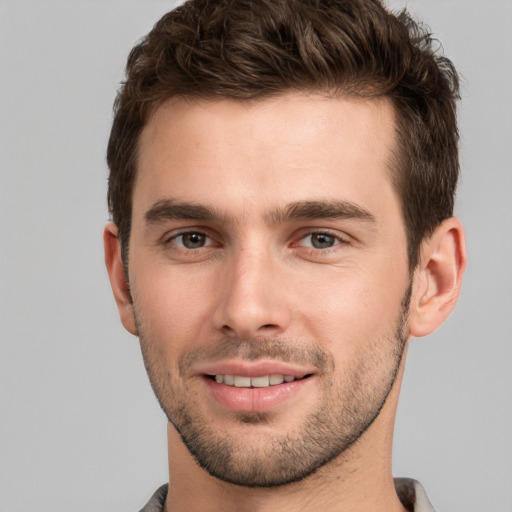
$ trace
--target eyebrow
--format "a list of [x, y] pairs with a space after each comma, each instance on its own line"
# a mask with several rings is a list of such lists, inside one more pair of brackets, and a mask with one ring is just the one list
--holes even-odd
[[146, 223], [148, 225], [161, 223], [167, 220], [174, 220], [178, 219], [217, 222], [225, 222], [226, 218], [221, 212], [213, 208], [199, 204], [192, 203], [178, 202], [171, 199], [163, 199], [156, 202], [144, 215]]
[[[265, 219], [268, 224], [278, 224], [290, 221], [304, 221], [324, 219], [350, 219], [366, 221], [375, 224], [375, 218], [370, 212], [358, 205], [349, 201], [341, 200], [320, 200], [318, 201], [299, 201], [288, 204], [283, 208], [279, 208], [266, 214]], [[151, 225], [177, 219], [223, 223], [228, 223], [230, 219], [218, 209], [200, 204], [176, 201], [171, 199], [163, 199], [156, 202], [144, 215], [146, 224]]]
[[341, 200], [329, 200], [325, 201], [302, 201], [291, 203], [282, 209], [278, 209], [268, 214], [268, 222], [276, 224], [292, 220], [292, 221], [325, 219], [352, 219], [366, 221], [372, 223], [376, 223], [375, 217], [368, 211], [362, 207], [349, 201]]

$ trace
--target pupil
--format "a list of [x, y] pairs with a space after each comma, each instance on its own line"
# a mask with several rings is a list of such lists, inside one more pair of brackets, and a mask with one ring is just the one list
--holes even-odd
[[320, 234], [316, 234], [312, 235], [312, 245], [316, 248], [320, 249], [323, 248], [327, 248], [331, 247], [334, 243], [334, 237], [330, 235], [323, 233], [318, 233]]
[[199, 233], [188, 233], [183, 236], [183, 242], [186, 248], [198, 248], [204, 246], [205, 242], [205, 236]]

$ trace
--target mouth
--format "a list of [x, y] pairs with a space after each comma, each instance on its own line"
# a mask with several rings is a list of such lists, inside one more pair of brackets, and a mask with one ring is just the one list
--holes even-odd
[[206, 375], [206, 377], [220, 384], [238, 388], [266, 388], [309, 378], [313, 375], [312, 374], [308, 374], [298, 377], [298, 376], [279, 374], [275, 374], [256, 376], [235, 375], [225, 374], [217, 374], [215, 375]]
[[254, 365], [234, 364], [218, 365], [215, 369], [211, 368], [202, 374], [202, 380], [214, 402], [223, 409], [235, 412], [256, 412], [260, 413], [280, 410], [293, 405], [298, 395], [305, 397], [304, 393], [310, 393], [314, 389], [315, 373], [310, 371], [279, 363], [271, 364]]

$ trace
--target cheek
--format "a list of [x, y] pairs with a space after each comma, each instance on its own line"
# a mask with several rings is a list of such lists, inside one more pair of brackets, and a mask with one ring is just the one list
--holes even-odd
[[401, 311], [401, 302], [407, 286], [406, 280], [386, 280], [361, 272], [352, 271], [331, 275], [327, 278], [314, 280], [314, 286], [302, 286], [299, 295], [301, 299], [298, 313], [306, 327], [313, 337], [335, 352], [342, 350], [345, 357], [350, 357], [365, 344], [372, 342], [383, 335], [393, 335], [397, 320]]
[[145, 334], [152, 338], [152, 342], [160, 345], [161, 350], [166, 351], [167, 348], [175, 350], [192, 339], [203, 339], [201, 332], [205, 327], [211, 311], [209, 300], [211, 296], [205, 279], [201, 275], [173, 271], [172, 268], [156, 269], [152, 271], [147, 271], [138, 274], [132, 285], [132, 291], [139, 321], [142, 325]]

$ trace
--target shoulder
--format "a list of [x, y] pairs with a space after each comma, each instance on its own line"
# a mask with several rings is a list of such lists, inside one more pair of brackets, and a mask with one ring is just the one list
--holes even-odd
[[168, 484], [165, 484], [160, 487], [156, 491], [148, 502], [139, 512], [163, 512], [168, 489]]
[[395, 478], [394, 481], [396, 492], [402, 503], [406, 508], [412, 512], [435, 512], [435, 511], [422, 485], [418, 481], [408, 478]]

